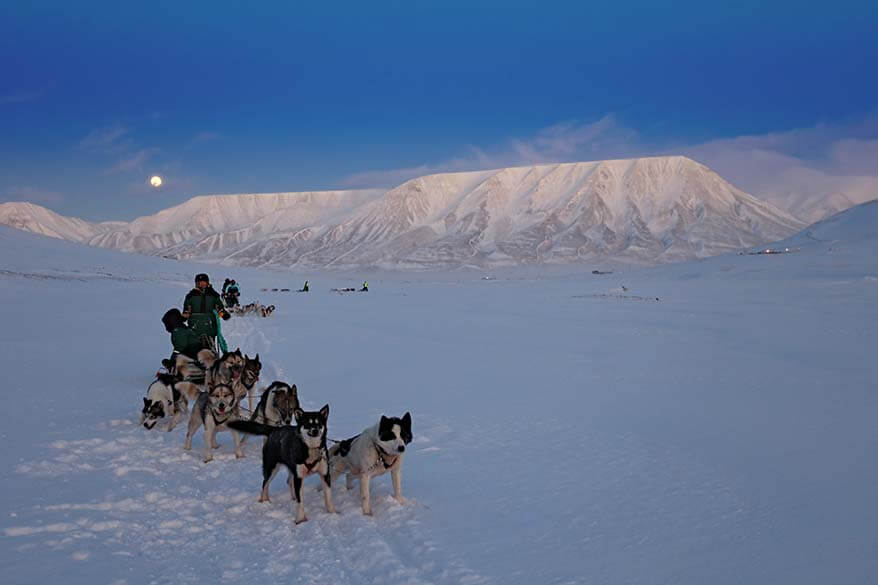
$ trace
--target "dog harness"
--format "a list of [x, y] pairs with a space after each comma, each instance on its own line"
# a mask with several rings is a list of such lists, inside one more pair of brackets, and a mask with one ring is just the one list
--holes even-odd
[[[321, 452], [317, 458], [311, 464], [307, 463], [307, 460], [301, 464], [305, 467], [309, 475], [313, 470], [320, 462], [326, 458], [324, 453], [322, 452], [322, 448], [320, 448]], [[311, 450], [309, 447], [309, 453]]]
[[389, 469], [391, 467], [395, 464], [397, 459], [400, 455], [393, 455], [384, 451], [378, 443], [373, 441], [373, 445], [378, 453], [379, 455], [379, 459], [383, 465], [385, 470]]

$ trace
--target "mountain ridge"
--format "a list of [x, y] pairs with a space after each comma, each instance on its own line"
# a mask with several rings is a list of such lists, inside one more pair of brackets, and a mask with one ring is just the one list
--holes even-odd
[[200, 195], [181, 204], [126, 223], [96, 224], [52, 214], [35, 213], [30, 227], [23, 213], [5, 213], [0, 205], [0, 224], [6, 216], [18, 217], [17, 227], [102, 247], [178, 258], [209, 260], [234, 264], [283, 267], [375, 267], [417, 268], [578, 262], [604, 259], [651, 263], [703, 257], [778, 240], [804, 228], [804, 222], [734, 187], [709, 168], [685, 157], [676, 156], [523, 166], [483, 171], [434, 174], [412, 179], [392, 189], [232, 195]]

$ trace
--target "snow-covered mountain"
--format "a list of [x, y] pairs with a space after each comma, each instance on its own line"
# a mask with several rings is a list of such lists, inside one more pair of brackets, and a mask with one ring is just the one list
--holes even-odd
[[44, 207], [28, 202], [11, 202], [0, 204], [0, 224], [43, 235], [78, 242], [87, 242], [96, 235], [109, 231], [122, 228], [127, 224], [123, 222], [90, 222], [79, 218], [62, 216]]
[[754, 190], [761, 198], [786, 211], [795, 217], [810, 224], [829, 217], [834, 214], [878, 197], [878, 179], [866, 176], [834, 176], [812, 169], [797, 168], [790, 169], [764, 180], [758, 188]]
[[775, 247], [808, 247], [812, 246], [827, 247], [835, 247], [840, 246], [855, 247], [859, 246], [868, 249], [878, 249], [878, 198], [849, 208], [811, 225], [794, 235], [773, 245]]
[[488, 266], [604, 260], [662, 262], [709, 256], [778, 240], [799, 230], [805, 225], [788, 214], [737, 189], [708, 168], [683, 156], [544, 165], [473, 172], [439, 174], [416, 178], [386, 192], [377, 190], [194, 197], [185, 203], [123, 225], [77, 223], [78, 229], [54, 229], [52, 223], [20, 221], [14, 226], [98, 246], [177, 258], [204, 259], [239, 265], [290, 267], [429, 267]]

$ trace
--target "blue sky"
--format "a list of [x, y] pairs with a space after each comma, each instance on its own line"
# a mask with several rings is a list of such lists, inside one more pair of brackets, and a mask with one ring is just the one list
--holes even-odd
[[[29, 199], [63, 213], [94, 219], [131, 219], [203, 193], [290, 191], [393, 184], [416, 173], [538, 162], [642, 155], [732, 142], [741, 136], [770, 141], [779, 153], [830, 172], [870, 173], [878, 163], [867, 156], [878, 143], [878, 74], [878, 2], [736, 2], [720, 8], [713, 2], [467, 2], [395, 2], [254, 3], [194, 2], [6, 2], [0, 19], [0, 201]], [[842, 162], [834, 159], [839, 141], [864, 141]], [[153, 172], [166, 177], [166, 187], [156, 192], [145, 184]], [[727, 171], [745, 180], [745, 167]]]

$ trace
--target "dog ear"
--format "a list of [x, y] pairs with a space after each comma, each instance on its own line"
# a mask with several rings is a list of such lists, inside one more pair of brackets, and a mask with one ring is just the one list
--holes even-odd
[[327, 404], [321, 408], [319, 412], [324, 419], [325, 421], [328, 417], [329, 411], [329, 405]]
[[382, 414], [379, 425], [379, 433], [382, 433], [389, 429], [391, 424], [391, 420]]
[[295, 418], [297, 422], [304, 416], [304, 411], [300, 408], [296, 408], [294, 411], [294, 418]]
[[150, 406], [151, 402], [148, 398], [144, 397], [143, 400], [145, 408], [146, 407]]
[[409, 444], [412, 440], [411, 420], [411, 416], [409, 412], [406, 412], [401, 420], [402, 421], [401, 436], [402, 440], [403, 438], [404, 443]]
[[259, 363], [260, 361], [259, 354], [257, 353], [254, 359], [255, 362]]

